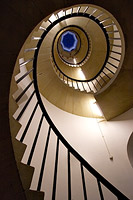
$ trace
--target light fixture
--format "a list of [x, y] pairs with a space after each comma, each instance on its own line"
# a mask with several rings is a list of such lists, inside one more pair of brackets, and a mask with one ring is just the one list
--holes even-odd
[[75, 65], [76, 64], [77, 64], [75, 57], [73, 60]]
[[81, 68], [79, 68], [78, 73], [78, 74], [80, 78], [80, 79], [85, 80], [86, 79], [84, 74]]
[[94, 99], [93, 101], [92, 99], [91, 103], [91, 107], [94, 114], [100, 117], [103, 117], [102, 111], [101, 110]]

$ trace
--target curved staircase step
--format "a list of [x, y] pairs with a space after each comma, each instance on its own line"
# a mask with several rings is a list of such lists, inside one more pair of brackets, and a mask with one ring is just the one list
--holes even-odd
[[[56, 128], [50, 118], [42, 107], [44, 99], [40, 100], [39, 92], [53, 103], [64, 110], [65, 105], [66, 103], [66, 111], [79, 115], [90, 117], [95, 117], [91, 110], [89, 103], [94, 97], [91, 93], [79, 92], [85, 89], [80, 84], [79, 90], [74, 90], [63, 83], [61, 79], [59, 79], [51, 66], [52, 62], [50, 58], [51, 52], [50, 48], [40, 53], [40, 59], [37, 64], [38, 64], [37, 73], [38, 79], [39, 93], [36, 84], [36, 79], [34, 75], [35, 87], [26, 86], [32, 82], [32, 75], [29, 74], [32, 59], [29, 57], [34, 55], [34, 49], [26, 50], [24, 60], [20, 59], [20, 73], [15, 78], [18, 85], [18, 90], [14, 95], [15, 98], [18, 105], [18, 108], [13, 117], [22, 125], [16, 138], [28, 146], [23, 149], [24, 154], [22, 160], [23, 163], [18, 163], [18, 167], [27, 198], [32, 199], [44, 198], [42, 193], [35, 192], [31, 190], [45, 191], [45, 200], [55, 199], [56, 191], [62, 184], [63, 178], [59, 184], [57, 177], [62, 177], [59, 171], [57, 175], [58, 163], [62, 158], [59, 156], [61, 142], [66, 150], [63, 155], [65, 163], [67, 159], [68, 170], [67, 172], [68, 178], [68, 199], [87, 199], [87, 194], [85, 186], [84, 167], [92, 174], [94, 179], [96, 178], [100, 196], [102, 200], [104, 192], [106, 196], [106, 188], [105, 191], [102, 184], [118, 197], [127, 198], [101, 175], [92, 167], [89, 164], [65, 139], [62, 135]], [[39, 32], [34, 33], [33, 40], [38, 40], [42, 39], [37, 35], [50, 24], [52, 24], [52, 18], [56, 16], [51, 16], [47, 21], [42, 23]], [[111, 31], [114, 24], [104, 24], [108, 31]], [[112, 43], [112, 50], [116, 50], [113, 48], [120, 48], [120, 43]], [[90, 15], [98, 14], [97, 9], [93, 9], [88, 11]], [[54, 31], [49, 34], [49, 40], [53, 38]], [[78, 13], [85, 8], [77, 7], [77, 13]], [[111, 69], [106, 67], [105, 72], [108, 71], [112, 72]], [[73, 23], [78, 24], [78, 20], [74, 19]], [[21, 89], [25, 92], [26, 96], [21, 93]], [[61, 171], [65, 169], [66, 169], [66, 166], [62, 166]], [[62, 15], [66, 14], [62, 10]], [[107, 197], [111, 198], [109, 193]], [[67, 85], [71, 85], [68, 81]], [[34, 95], [36, 88], [36, 96]], [[68, 11], [73, 12], [73, 9]], [[44, 139], [45, 141], [45, 149], [44, 146]], [[47, 159], [45, 158], [48, 153]], [[28, 90], [24, 87], [28, 87]], [[48, 147], [48, 141], [50, 145]], [[43, 170], [45, 165], [45, 171]], [[55, 32], [59, 29], [57, 28]], [[23, 134], [24, 138], [22, 140]], [[24, 85], [25, 81], [26, 85]]]

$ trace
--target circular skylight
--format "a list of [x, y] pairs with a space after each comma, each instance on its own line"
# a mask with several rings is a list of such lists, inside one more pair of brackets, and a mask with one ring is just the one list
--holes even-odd
[[61, 37], [61, 44], [64, 51], [71, 52], [71, 51], [76, 49], [78, 41], [74, 32], [68, 31], [67, 31], [63, 33]]

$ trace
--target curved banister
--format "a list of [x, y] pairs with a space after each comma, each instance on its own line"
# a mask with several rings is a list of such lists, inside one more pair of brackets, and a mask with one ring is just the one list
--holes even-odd
[[[101, 183], [107, 188], [120, 200], [128, 200], [128, 198], [123, 194], [108, 181], [93, 168], [78, 152], [69, 144], [56, 127], [49, 116], [43, 104], [39, 91], [37, 81], [37, 60], [39, 51], [42, 41], [51, 29], [51, 28], [62, 20], [66, 19], [67, 18], [63, 16], [54, 22], [50, 24], [50, 25], [42, 35], [42, 36], [37, 45], [37, 49], [35, 49], [33, 64], [33, 75], [35, 91], [38, 102], [43, 114], [43, 115], [46, 119], [50, 127], [56, 135], [58, 139], [58, 141], [60, 140], [67, 149], [69, 154], [71, 153], [81, 164], [83, 166], [96, 178], [98, 183], [98, 187], [101, 188], [100, 183]], [[69, 18], [73, 16], [71, 15], [66, 16]], [[79, 15], [83, 16], [83, 14], [82, 14], [78, 12]], [[84, 13], [84, 15], [85, 17], [86, 13]], [[77, 16], [77, 14], [73, 14], [76, 16]], [[93, 17], [92, 14], [91, 17]], [[101, 198], [102, 200], [102, 197]]]
[[70, 152], [75, 156], [80, 163], [82, 163], [83, 166], [99, 181], [106, 187], [115, 195], [119, 198], [118, 199], [124, 200], [128, 200], [128, 198], [123, 194], [108, 181], [93, 168], [80, 154], [76, 151], [75, 150], [66, 140], [59, 131], [54, 124], [48, 114], [42, 102], [38, 87], [36, 73], [36, 68], [38, 52], [38, 48], [35, 52], [34, 59], [35, 57], [33, 64], [33, 69], [34, 67], [33, 73], [34, 85], [36, 93], [36, 96], [38, 100], [39, 105], [48, 123], [53, 131], [57, 136], [59, 139], [69, 151]]
[[[61, 17], [59, 15], [57, 20], [53, 21], [49, 17], [49, 25], [45, 28], [41, 27], [40, 30], [44, 31], [41, 37], [34, 37], [38, 42], [36, 47], [25, 50], [25, 52], [34, 51], [34, 57], [24, 62], [24, 59], [20, 64], [19, 62], [21, 68], [33, 60], [33, 68], [27, 70], [30, 70], [21, 74], [17, 77], [16, 82], [21, 84], [28, 75], [32, 72], [33, 74], [33, 80], [29, 79], [29, 83], [25, 87], [21, 93], [17, 96], [16, 101], [17, 102], [22, 98], [27, 91], [30, 93], [24, 107], [19, 110], [21, 110], [15, 119], [19, 121], [22, 116], [27, 108], [30, 102], [35, 98], [35, 106], [34, 106], [31, 114], [19, 140], [20, 142], [24, 142], [25, 136], [27, 135], [29, 126], [30, 126], [37, 110], [39, 108], [41, 118], [38, 124], [37, 131], [35, 135], [30, 151], [29, 158], [25, 160], [27, 165], [32, 165], [32, 159], [34, 156], [34, 152], [36, 148], [40, 130], [43, 123], [43, 119], [45, 118], [47, 122], [49, 127], [48, 134], [46, 140], [45, 148], [43, 150], [43, 158], [41, 161], [41, 168], [39, 176], [39, 180], [36, 188], [39, 192], [42, 186], [42, 182], [45, 165], [46, 155], [47, 157], [47, 151], [49, 143], [50, 134], [51, 130], [54, 132], [53, 136], [56, 135], [56, 149], [55, 164], [53, 180], [53, 185], [52, 199], [55, 200], [56, 196], [56, 189], [58, 161], [59, 147], [60, 141], [67, 150], [68, 162], [68, 199], [71, 200], [71, 167], [70, 158], [71, 154], [74, 156], [80, 165], [81, 169], [81, 173], [83, 188], [84, 199], [87, 200], [87, 195], [85, 181], [84, 172], [84, 168], [93, 175], [94, 178], [96, 178], [100, 196], [100, 200], [104, 200], [104, 196], [102, 190], [102, 184], [116, 196], [120, 200], [128, 200], [128, 198], [123, 194], [115, 187], [100, 174], [73, 148], [63, 136], [61, 132], [57, 128], [51, 119], [42, 101], [38, 86], [37, 79], [37, 75], [41, 75], [37, 73], [37, 61], [39, 52], [42, 42], [45, 37], [54, 26], [58, 23], [67, 18], [70, 18], [74, 16], [85, 16], [94, 19], [102, 28], [105, 33], [107, 42], [109, 46], [106, 58], [108, 64], [113, 65], [107, 58], [111, 58], [110, 52], [114, 52], [116, 51], [111, 49], [109, 40], [119, 40], [118, 37], [111, 38], [108, 34], [112, 32], [107, 31], [105, 27], [99, 19], [102, 13], [95, 17], [92, 15], [96, 12], [96, 8], [89, 14], [85, 13], [89, 7], [86, 7], [84, 12], [81, 12], [83, 6], [79, 6], [77, 12], [78, 13], [73, 13], [73, 7], [71, 10], [71, 14], [66, 14]], [[78, 79], [74, 79], [76, 85], [77, 83], [77, 89], [81, 85], [85, 91], [84, 81], [91, 91], [90, 85], [88, 80], [79, 80], [80, 85], [78, 83]], [[59, 71], [59, 76], [61, 80], [61, 78], [69, 84], [70, 77], [64, 76], [63, 77], [61, 72], [56, 68], [57, 73]], [[95, 79], [96, 83], [102, 88], [101, 84], [97, 76]], [[100, 73], [99, 76], [105, 84], [108, 83], [104, 79]], [[35, 85], [32, 88], [33, 91], [28, 91], [31, 85]], [[97, 91], [97, 85], [96, 87], [92, 80], [92, 85]], [[118, 56], [115, 60], [119, 62]], [[74, 87], [74, 82], [72, 81], [72, 87]], [[104, 67], [108, 70], [107, 66]], [[116, 45], [117, 44], [111, 44]]]
[[[86, 80], [75, 79], [65, 74], [60, 68], [57, 64], [54, 56], [53, 48], [56, 37], [60, 31], [64, 29], [65, 28], [63, 28], [57, 32], [53, 40], [52, 47], [52, 58], [57, 68], [60, 72], [61, 73], [67, 78], [72, 81], [83, 82], [88, 82], [92, 81], [98, 77], [99, 75], [103, 70], [107, 62], [109, 55], [110, 51], [110, 47], [109, 38], [106, 30], [103, 25], [104, 24], [99, 23], [101, 22], [93, 16], [86, 13], [77, 13], [79, 14], [74, 13], [70, 15], [67, 15], [65, 19], [75, 17], [85, 17], [89, 19], [91, 19], [97, 23], [99, 25], [103, 32], [106, 39], [107, 49], [106, 57], [104, 62], [103, 65], [99, 71], [93, 78]], [[72, 27], [70, 26], [72, 25], [68, 26], [68, 27]], [[43, 36], [42, 37], [43, 39]]]
[[[66, 19], [68, 19], [72, 17], [86, 17], [93, 20], [94, 21], [99, 25], [103, 32], [104, 33], [107, 45], [107, 51], [105, 60], [103, 65], [95, 76], [88, 80], [81, 80], [73, 78], [65, 74], [60, 68], [57, 64], [54, 57], [53, 52], [52, 53], [51, 59], [53, 63], [53, 68], [54, 66], [57, 75], [62, 81], [75, 89], [78, 89], [82, 91], [97, 93], [97, 94], [105, 90], [113, 81], [116, 77], [121, 67], [122, 61], [123, 61], [124, 47], [122, 51], [122, 41], [123, 41], [120, 35], [120, 31], [118, 30], [118, 26], [117, 26], [114, 21], [116, 21], [110, 17], [107, 17], [112, 21], [111, 24], [105, 25], [104, 24], [108, 20], [101, 20], [100, 22], [100, 17], [105, 14], [103, 12], [97, 16], [96, 17], [91, 14], [93, 13], [89, 14], [85, 11], [89, 9], [85, 9], [84, 12], [75, 12], [71, 11], [68, 15], [66, 11], [62, 11], [62, 16], [58, 16], [58, 12], [54, 18], [54, 20], [52, 20], [50, 16], [49, 21], [49, 25], [48, 25], [44, 28], [40, 25], [40, 30], [44, 31], [43, 35], [37, 39], [42, 41], [50, 30], [58, 23]], [[117, 36], [114, 35], [113, 37], [109, 34], [117, 34]], [[114, 29], [113, 31], [108, 28], [113, 27]], [[116, 41], [120, 41], [120, 46], [119, 43], [114, 42]], [[118, 63], [114, 64], [115, 61], [118, 61]], [[80, 87], [81, 84], [84, 87]], [[121, 57], [118, 59], [119, 55]], [[88, 57], [87, 55], [87, 59], [88, 61]], [[123, 44], [124, 46], [124, 41]], [[85, 61], [86, 63], [86, 58]], [[112, 59], [111, 61], [109, 60]]]
[[[104, 33], [106, 39], [107, 47], [107, 51], [105, 60], [103, 65], [98, 73], [92, 78], [88, 80], [80, 80], [72, 78], [63, 73], [59, 67], [56, 63], [55, 58], [54, 60], [53, 51], [52, 53], [53, 59], [55, 64], [57, 68], [60, 72], [61, 73], [67, 78], [73, 81], [84, 82], [89, 82], [97, 78], [99, 75], [103, 70], [107, 62], [109, 56], [110, 50], [110, 45], [108, 35], [105, 28], [104, 28], [103, 24], [100, 24], [100, 21], [97, 19], [92, 15], [90, 16], [89, 14], [85, 13], [72, 13], [74, 14], [69, 14], [65, 16], [63, 16], [55, 21], [49, 25], [42, 35], [40, 40], [38, 41], [42, 42], [44, 38], [45, 38], [47, 34], [55, 25], [64, 20], [67, 19], [74, 17], [85, 17], [93, 20], [94, 21], [100, 26]], [[55, 38], [54, 39], [55, 41]]]
[[[56, 21], [51, 22], [49, 26], [46, 26], [48, 27], [44, 29], [43, 28], [44, 32], [42, 35], [41, 40], [43, 40], [46, 35], [46, 32], [50, 30], [58, 23], [66, 19], [68, 19], [74, 17], [85, 17], [91, 19], [100, 26], [104, 34], [106, 40], [107, 48], [106, 57], [102, 66], [99, 71], [95, 76], [90, 79], [86, 80], [82, 80], [74, 78], [71, 77], [65, 74], [60, 68], [56, 62], [54, 55], [53, 50], [54, 41], [53, 41], [52, 48], [52, 53], [51, 58], [53, 66], [55, 69], [57, 75], [63, 82], [67, 84], [71, 87], [75, 89], [78, 89], [82, 91], [97, 93], [101, 92], [107, 88], [115, 78], [118, 73], [120, 69], [123, 58], [122, 53], [122, 40], [117, 25], [112, 21], [111, 17], [107, 17], [114, 23], [112, 23], [108, 25], [104, 25], [105, 20], [100, 21], [100, 19], [99, 19], [101, 15], [98, 17], [94, 17], [92, 14], [84, 13], [86, 12], [81, 12], [75, 13], [71, 12], [71, 14], [66, 14], [65, 10], [65, 15], [64, 15], [60, 17], [55, 17], [59, 19], [54, 20]], [[114, 26], [114, 30], [110, 32], [109, 28], [111, 27]], [[110, 34], [117, 34], [117, 36], [110, 36]], [[86, 60], [88, 60], [88, 56], [82, 64], [83, 65]], [[120, 41], [120, 45], [118, 45], [119, 43], [114, 42], [116, 41]], [[118, 63], [114, 64], [115, 61], [118, 61]], [[81, 83], [83, 87], [79, 87]], [[57, 37], [55, 35], [55, 37], [53, 40]], [[115, 53], [115, 55], [111, 54]], [[119, 60], [118, 56], [120, 56]], [[72, 25], [67, 26], [68, 27]], [[109, 60], [112, 59], [111, 61]]]

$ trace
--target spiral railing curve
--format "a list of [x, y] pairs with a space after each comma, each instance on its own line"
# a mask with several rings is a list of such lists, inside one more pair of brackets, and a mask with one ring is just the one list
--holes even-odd
[[[55, 148], [54, 167], [52, 181], [52, 188], [48, 191], [52, 194], [48, 199], [56, 199], [57, 181], [57, 177], [59, 172], [58, 167], [59, 155], [60, 147], [62, 143], [67, 153], [67, 178], [68, 182], [67, 187], [68, 199], [70, 200], [72, 199], [71, 174], [71, 156], [74, 156], [77, 161], [80, 165], [81, 180], [82, 184], [83, 196], [82, 198], [86, 200], [88, 199], [87, 195], [86, 178], [84, 172], [85, 168], [96, 180], [99, 193], [99, 199], [104, 200], [104, 194], [102, 189], [103, 185], [114, 195], [115, 195], [117, 199], [122, 200], [128, 200], [128, 198], [123, 194], [115, 187], [101, 175], [81, 156], [66, 140], [55, 126], [46, 110], [44, 105], [42, 101], [42, 98], [39, 91], [37, 77], [37, 62], [39, 51], [39, 49], [44, 38], [49, 32], [50, 29], [57, 23], [63, 19], [67, 17], [71, 17], [73, 12], [74, 8], [69, 9], [72, 13], [68, 15], [62, 16], [60, 18], [60, 13], [61, 12], [57, 13], [58, 19], [52, 23], [50, 20], [50, 24], [47, 28], [41, 26], [40, 29], [44, 31], [41, 37], [34, 37], [33, 39], [38, 41], [36, 47], [32, 47], [31, 49], [27, 49], [26, 51], [34, 51], [34, 57], [26, 61], [20, 58], [20, 73], [15, 78], [19, 88], [18, 93], [14, 95], [14, 97], [19, 106], [19, 108], [13, 117], [22, 124], [22, 117], [24, 121], [25, 116], [27, 109], [31, 104], [31, 111], [28, 115], [27, 119], [26, 124], [22, 130], [20, 135], [18, 138], [19, 141], [24, 142], [25, 138], [28, 134], [28, 132], [33, 123], [35, 117], [39, 109], [40, 114], [40, 118], [37, 117], [38, 121], [36, 125], [36, 133], [35, 133], [31, 143], [29, 153], [26, 159], [26, 164], [32, 166], [32, 161], [34, 156], [41, 131], [44, 122], [47, 128], [46, 135], [45, 144], [43, 144], [42, 156], [40, 161], [39, 168], [37, 175], [35, 187], [37, 191], [43, 191], [42, 187], [43, 177], [45, 173], [45, 167], [47, 160], [48, 154], [48, 150], [50, 143], [50, 139], [54, 133], [55, 135]], [[81, 15], [82, 17], [84, 13], [84, 15], [88, 17], [92, 16], [96, 11], [94, 10], [90, 16], [86, 13], [89, 8], [85, 6], [84, 11]], [[31, 68], [27, 70], [26, 65], [32, 62], [34, 63]], [[29, 98], [21, 102], [25, 95]], [[76, 10], [78, 15], [81, 7], [81, 6]], [[29, 75], [33, 72], [33, 78]], [[67, 14], [67, 9], [63, 12]], [[97, 19], [103, 14], [101, 13]]]

